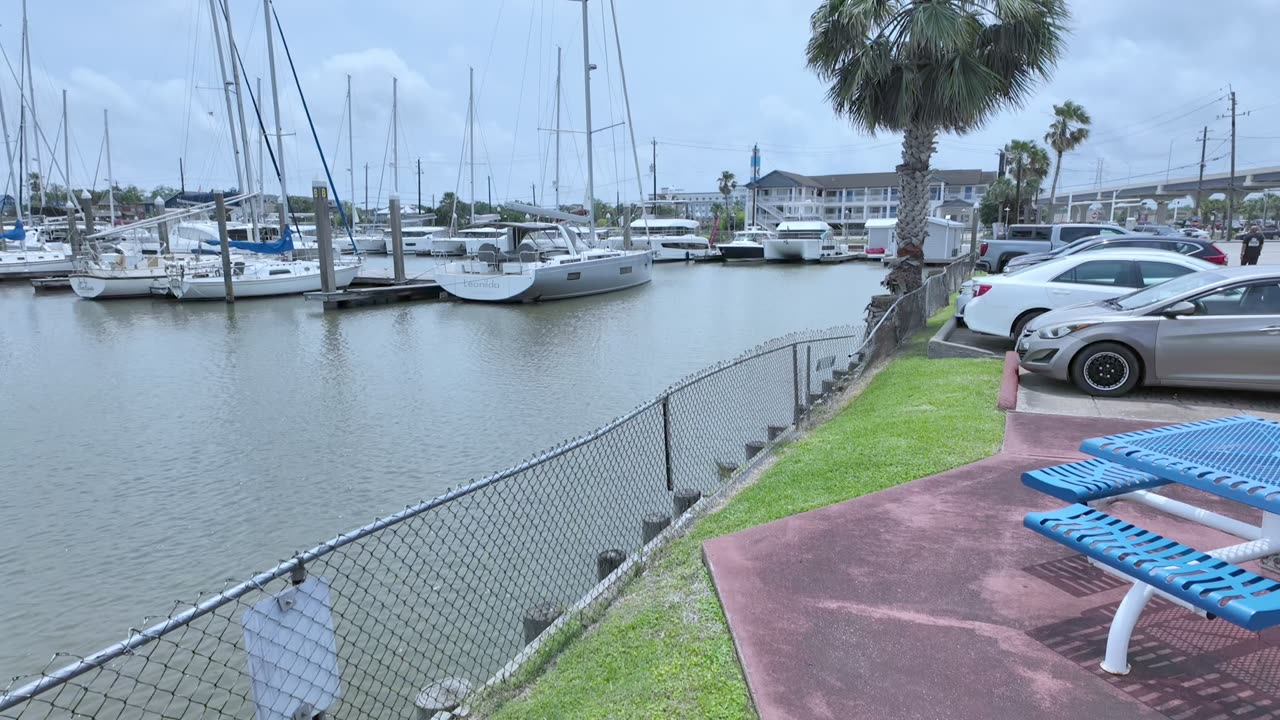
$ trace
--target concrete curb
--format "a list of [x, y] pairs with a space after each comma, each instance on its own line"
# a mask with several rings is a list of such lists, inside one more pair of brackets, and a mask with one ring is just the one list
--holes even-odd
[[956, 329], [958, 324], [956, 319], [953, 317], [948, 320], [930, 340], [927, 345], [927, 359], [978, 358], [997, 358], [998, 355], [989, 351], [949, 341], [948, 339]]
[[997, 408], [1006, 411], [1016, 411], [1019, 385], [1019, 377], [1020, 367], [1018, 355], [1013, 351], [1006, 352], [997, 403]]

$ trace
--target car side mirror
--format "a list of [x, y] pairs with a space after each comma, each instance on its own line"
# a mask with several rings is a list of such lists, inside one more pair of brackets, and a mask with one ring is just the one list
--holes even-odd
[[1181, 301], [1167, 307], [1162, 311], [1162, 315], [1168, 318], [1176, 318], [1182, 316], [1195, 314], [1196, 310], [1196, 306], [1192, 303], [1187, 301]]

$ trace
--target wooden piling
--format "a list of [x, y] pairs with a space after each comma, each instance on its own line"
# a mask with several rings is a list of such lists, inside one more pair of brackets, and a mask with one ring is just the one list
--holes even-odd
[[645, 515], [642, 519], [642, 534], [643, 544], [647, 545], [650, 542], [665, 529], [671, 524], [671, 516], [659, 513]]
[[318, 180], [313, 183], [313, 195], [316, 235], [320, 265], [321, 285], [321, 293], [331, 293], [337, 290], [334, 264], [331, 221], [329, 213], [328, 196], [328, 188], [324, 182]]
[[227, 224], [227, 214], [224, 194], [220, 191], [215, 191], [214, 196], [216, 216], [219, 236], [219, 245], [226, 303], [234, 303], [234, 295], [232, 271]]
[[738, 469], [738, 465], [721, 460], [716, 462], [717, 472], [719, 479], [722, 482], [730, 478]]
[[392, 237], [393, 271], [394, 280], [397, 285], [406, 282], [406, 276], [402, 230], [402, 219], [400, 213], [400, 201], [398, 195], [392, 194], [390, 198], [389, 206], [390, 218], [390, 229]]
[[552, 602], [543, 602], [525, 611], [522, 621], [523, 629], [523, 635], [526, 645], [532, 642], [560, 617], [564, 611], [560, 605]]
[[673, 517], [679, 517], [683, 514], [700, 500], [702, 496], [701, 491], [689, 488], [685, 488], [676, 490], [673, 497]]
[[744, 445], [746, 458], [749, 462], [756, 455], [763, 451], [766, 446], [765, 441], [749, 441]]
[[767, 440], [772, 443], [786, 431], [787, 427], [783, 426], [771, 425], [767, 427]]
[[627, 556], [624, 550], [618, 549], [606, 549], [597, 554], [596, 563], [597, 577], [598, 581], [602, 581], [610, 575], [625, 562]]

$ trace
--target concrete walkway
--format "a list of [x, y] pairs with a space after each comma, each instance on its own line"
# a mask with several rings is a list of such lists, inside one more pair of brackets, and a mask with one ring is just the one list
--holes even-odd
[[[1180, 720], [1280, 717], [1280, 632], [1248, 633], [1222, 621], [1208, 621], [1165, 603], [1152, 604], [1134, 635], [1131, 675], [1119, 679], [1098, 670], [1110, 618], [1126, 587], [1063, 548], [1022, 528], [1025, 513], [1064, 505], [1020, 485], [1020, 472], [1080, 457], [1074, 450], [1083, 438], [1150, 427], [1152, 423], [1096, 418], [1009, 413], [1004, 451], [992, 458], [894, 488], [707, 541], [703, 548], [757, 709], [764, 719], [1031, 718], [1074, 720], [1173, 718]], [[1236, 541], [1216, 532], [1121, 502], [1107, 511], [1205, 550]], [[1241, 518], [1240, 508], [1188, 490], [1175, 489], [1169, 493]]]

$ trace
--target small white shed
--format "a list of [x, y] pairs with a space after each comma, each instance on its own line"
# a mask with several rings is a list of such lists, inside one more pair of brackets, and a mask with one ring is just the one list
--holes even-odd
[[865, 227], [867, 231], [867, 241], [865, 251], [869, 259], [886, 258], [893, 257], [897, 255], [896, 219], [870, 219], [865, 222]]
[[[959, 222], [935, 217], [927, 217], [927, 233], [923, 250], [926, 264], [947, 264], [959, 257], [961, 249], [965, 225]], [[891, 258], [897, 256], [897, 236], [896, 232], [897, 218], [892, 219], [871, 219], [866, 221], [865, 225], [868, 235], [866, 250], [868, 258]]]
[[960, 256], [963, 234], [965, 227], [963, 223], [942, 218], [930, 217], [927, 220], [927, 235], [924, 245], [924, 255], [926, 263], [948, 264]]

